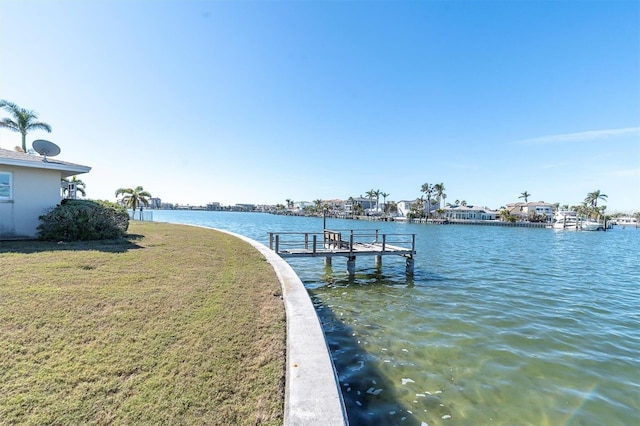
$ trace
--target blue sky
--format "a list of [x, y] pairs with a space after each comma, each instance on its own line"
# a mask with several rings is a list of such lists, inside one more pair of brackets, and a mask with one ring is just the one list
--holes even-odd
[[[364, 195], [370, 188], [389, 193], [388, 200], [416, 199], [423, 183], [444, 183], [448, 201], [461, 200], [494, 208], [513, 202], [526, 190], [531, 200], [576, 205], [595, 189], [608, 195], [608, 211], [640, 211], [640, 3], [635, 1], [64, 1], [0, 0], [0, 97], [38, 112], [41, 120], [52, 125], [53, 133], [32, 132], [27, 140], [46, 138], [62, 147], [61, 159], [93, 167], [91, 173], [82, 176], [89, 197], [113, 200], [116, 188], [140, 186], [167, 202], [197, 205], [209, 202], [269, 204]], [[0, 129], [0, 148], [11, 149], [20, 143], [20, 134]]]

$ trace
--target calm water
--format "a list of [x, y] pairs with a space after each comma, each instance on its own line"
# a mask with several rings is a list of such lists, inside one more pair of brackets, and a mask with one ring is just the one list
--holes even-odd
[[[290, 262], [307, 287], [325, 329], [352, 425], [485, 425], [640, 425], [640, 229], [617, 229], [607, 232], [576, 232], [541, 229], [389, 223], [328, 219], [326, 227], [334, 229], [376, 228], [388, 233], [417, 233], [417, 253], [413, 280], [406, 277], [403, 258], [384, 257], [382, 269], [375, 269], [373, 258], [357, 258], [356, 277], [350, 280], [346, 274], [346, 261], [335, 259], [331, 269], [324, 268], [322, 258]], [[238, 213], [154, 211], [155, 221], [195, 224], [229, 230], [267, 244], [267, 231], [321, 231], [322, 219]]]

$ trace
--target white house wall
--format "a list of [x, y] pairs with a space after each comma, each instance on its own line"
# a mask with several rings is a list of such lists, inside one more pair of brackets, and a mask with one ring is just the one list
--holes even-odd
[[13, 200], [0, 201], [0, 239], [27, 238], [35, 238], [37, 234], [37, 227], [40, 223], [38, 218], [60, 203], [60, 192], [61, 172], [57, 170], [27, 168], [2, 165], [0, 171], [11, 172], [13, 176]]

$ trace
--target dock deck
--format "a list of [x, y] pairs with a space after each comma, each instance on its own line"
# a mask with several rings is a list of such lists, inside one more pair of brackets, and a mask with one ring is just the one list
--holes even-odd
[[330, 264], [330, 258], [338, 256], [347, 257], [349, 273], [353, 273], [355, 266], [355, 260], [357, 256], [376, 256], [376, 265], [381, 263], [382, 256], [389, 255], [404, 256], [407, 260], [407, 273], [413, 273], [413, 257], [416, 253], [415, 248], [415, 234], [382, 234], [377, 230], [330, 230], [326, 229], [321, 232], [269, 232], [269, 247], [282, 258], [307, 257], [324, 257], [326, 262]]

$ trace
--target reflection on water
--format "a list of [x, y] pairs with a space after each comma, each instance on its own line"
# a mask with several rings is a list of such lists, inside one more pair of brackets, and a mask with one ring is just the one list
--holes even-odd
[[[639, 303], [640, 263], [640, 230], [630, 229], [605, 232], [566, 232], [543, 229], [448, 226], [335, 221], [334, 228], [378, 227], [383, 232], [413, 232], [417, 234], [416, 272], [412, 280], [406, 278], [403, 258], [384, 257], [382, 268], [375, 268], [373, 258], [357, 258], [356, 276], [350, 279], [346, 273], [346, 263], [334, 258], [332, 269], [324, 267], [321, 259], [290, 261], [308, 289], [324, 327], [340, 381], [352, 425], [430, 424], [573, 425], [640, 424], [640, 324]], [[308, 231], [321, 226], [321, 220], [264, 215], [208, 214], [217, 218], [203, 225], [236, 231], [265, 243], [267, 231]]]

